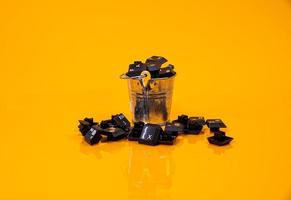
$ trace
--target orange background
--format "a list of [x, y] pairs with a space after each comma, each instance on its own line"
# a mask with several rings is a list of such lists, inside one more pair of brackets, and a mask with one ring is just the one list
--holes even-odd
[[[130, 0], [118, 1], [27, 1], [0, 1], [0, 85], [1, 89], [0, 104], [0, 199], [84, 199], [88, 198], [111, 199], [268, 199], [291, 200], [291, 195], [291, 102], [291, 0], [283, 0], [193, 1], [189, 0], [171, 1], [134, 1]], [[211, 135], [207, 129], [199, 136], [188, 135], [179, 137], [175, 146], [152, 147], [125, 141], [88, 146], [77, 131], [77, 120], [92, 116], [98, 121], [109, 118], [113, 114], [122, 112], [130, 117], [126, 82], [118, 78], [134, 60], [143, 60], [152, 55], [162, 55], [175, 65], [177, 73], [172, 109], [172, 119], [183, 113], [193, 116], [202, 115], [208, 118], [222, 118], [228, 126], [227, 134], [235, 138], [230, 146], [218, 147], [208, 144], [206, 138]]]

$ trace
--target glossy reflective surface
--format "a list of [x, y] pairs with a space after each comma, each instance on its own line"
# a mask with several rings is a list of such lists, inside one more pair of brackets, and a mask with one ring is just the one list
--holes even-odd
[[170, 120], [171, 106], [172, 102], [172, 98], [174, 87], [174, 82], [175, 76], [170, 77], [157, 79], [148, 79], [146, 84], [142, 83], [145, 82], [143, 79], [130, 78], [132, 79], [127, 79], [128, 83], [128, 87], [130, 106], [130, 110], [132, 114], [132, 118], [135, 123], [141, 121], [147, 123], [152, 123], [156, 124], [165, 125], [166, 122]]
[[[113, 1], [75, 1], [1, 1], [0, 6], [0, 126], [0, 199], [162, 199], [202, 199], [231, 200], [236, 199], [291, 200], [291, 136], [290, 132], [291, 106], [291, 38], [291, 2], [287, 0], [201, 1]], [[210, 118], [221, 118], [228, 126], [225, 133], [235, 138], [231, 145], [224, 147], [211, 146], [205, 139], [211, 135], [206, 128], [203, 134], [196, 136], [189, 135], [180, 137], [174, 146], [160, 146], [152, 147], [126, 141], [103, 143], [93, 146], [87, 145], [77, 130], [78, 120], [87, 117], [93, 117], [99, 121], [121, 112], [130, 117], [128, 92], [126, 83], [118, 78], [134, 60], [147, 58], [152, 55], [162, 55], [174, 64], [178, 75], [175, 80], [175, 89], [173, 97], [171, 119], [180, 114]]]

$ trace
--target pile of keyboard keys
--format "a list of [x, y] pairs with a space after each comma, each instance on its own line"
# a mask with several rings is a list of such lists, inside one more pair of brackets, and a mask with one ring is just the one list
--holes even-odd
[[149, 58], [144, 63], [141, 61], [134, 61], [134, 63], [130, 64], [129, 67], [128, 72], [125, 74], [129, 77], [135, 77], [140, 76], [143, 71], [148, 71], [150, 74], [152, 79], [153, 78], [162, 78], [174, 76], [177, 73], [174, 71], [174, 67], [172, 64], [168, 64], [165, 68], [161, 66], [167, 62], [167, 59], [161, 56], [153, 56]]
[[94, 122], [93, 118], [86, 118], [82, 120], [79, 120], [79, 130], [84, 137], [86, 142], [91, 145], [98, 144], [101, 140], [108, 141], [117, 141], [123, 139], [127, 139], [131, 141], [136, 141], [141, 144], [150, 145], [154, 146], [160, 144], [173, 145], [177, 137], [182, 134], [191, 134], [196, 135], [202, 132], [204, 125], [208, 127], [213, 136], [207, 138], [209, 143], [220, 146], [228, 145], [234, 138], [226, 136], [225, 132], [220, 130], [220, 128], [226, 128], [226, 126], [221, 119], [209, 119], [205, 120], [204, 117], [189, 117], [186, 115], [180, 115], [177, 119], [167, 123], [163, 129], [161, 125], [141, 122], [134, 122], [133, 128], [128, 120], [121, 112], [120, 114], [112, 115], [111, 119], [101, 121], [100, 123]]

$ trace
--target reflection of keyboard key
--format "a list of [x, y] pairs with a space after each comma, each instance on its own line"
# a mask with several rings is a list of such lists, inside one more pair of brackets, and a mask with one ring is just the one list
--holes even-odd
[[169, 133], [165, 132], [165, 133], [160, 134], [159, 144], [160, 142], [160, 144], [173, 145], [174, 142], [176, 138], [176, 136], [171, 133]]

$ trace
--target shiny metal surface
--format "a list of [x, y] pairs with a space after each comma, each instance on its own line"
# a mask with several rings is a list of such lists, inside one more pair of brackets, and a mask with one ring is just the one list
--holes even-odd
[[[174, 81], [176, 74], [171, 77], [165, 78], [148, 79], [149, 76], [143, 76], [139, 78], [137, 77], [132, 78], [121, 75], [121, 78], [127, 79], [128, 83], [128, 87], [130, 103], [130, 110], [132, 114], [132, 118], [133, 122], [142, 121], [146, 123], [152, 123], [164, 125], [169, 120], [170, 110], [171, 112], [172, 97], [174, 85]], [[146, 79], [149, 80], [144, 81]]]

